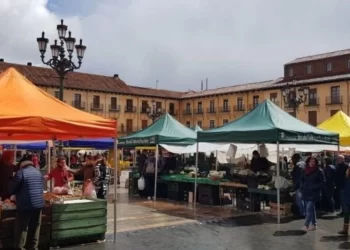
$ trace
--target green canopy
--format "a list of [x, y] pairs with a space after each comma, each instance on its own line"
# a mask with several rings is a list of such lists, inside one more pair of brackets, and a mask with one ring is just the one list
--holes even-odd
[[194, 132], [203, 131], [203, 129], [199, 126], [197, 125], [191, 128]]
[[297, 119], [281, 109], [269, 100], [266, 100], [254, 109], [240, 118], [220, 127], [200, 132], [197, 133], [198, 142], [219, 142], [254, 143], [275, 143], [312, 144], [329, 144], [338, 145], [339, 137], [338, 133], [328, 132], [314, 127]]
[[159, 144], [182, 145], [190, 145], [195, 143], [197, 134], [192, 130], [179, 122], [167, 113], [162, 115], [158, 120], [143, 130], [139, 131], [128, 136], [122, 137], [118, 139], [118, 146], [147, 146]]

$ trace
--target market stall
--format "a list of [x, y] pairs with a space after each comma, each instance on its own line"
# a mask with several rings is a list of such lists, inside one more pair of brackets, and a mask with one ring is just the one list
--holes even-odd
[[[81, 138], [95, 138], [106, 137], [117, 138], [116, 121], [102, 118], [82, 111], [74, 108], [58, 100], [49, 94], [38, 88], [13, 68], [10, 68], [0, 75], [0, 139], [15, 142], [21, 140], [65, 140]], [[50, 224], [51, 230], [43, 228], [41, 233], [46, 233], [50, 240], [50, 245], [55, 245], [60, 244], [64, 241], [72, 240], [82, 243], [87, 239], [90, 239], [98, 235], [101, 240], [106, 232], [106, 202], [96, 200], [87, 202], [80, 197], [72, 196], [67, 197], [66, 195], [55, 198], [47, 199], [47, 206], [51, 208], [51, 212], [45, 212], [43, 215], [43, 221], [49, 220]], [[78, 223], [71, 223], [72, 217], [71, 212], [87, 214], [89, 209], [99, 210], [100, 217], [90, 215]], [[7, 213], [12, 213], [7, 210], [15, 211], [15, 206], [7, 206], [8, 201], [1, 203], [1, 212], [2, 218]], [[114, 203], [115, 217], [114, 231], [116, 237], [116, 202]], [[6, 231], [3, 222], [0, 226], [0, 231]], [[93, 217], [97, 218], [98, 222], [90, 222]], [[7, 240], [1, 240], [2, 245]], [[115, 189], [115, 201], [117, 193]], [[116, 147], [116, 139], [114, 144]]]
[[[276, 170], [277, 178], [281, 177], [280, 176], [279, 158], [280, 154], [280, 144], [286, 144], [290, 143], [299, 144], [314, 144], [337, 145], [339, 144], [339, 136], [337, 133], [329, 132], [316, 128], [299, 120], [285, 112], [269, 100], [266, 100], [254, 109], [240, 118], [220, 127], [204, 131], [197, 132], [197, 152], [200, 142], [225, 143], [271, 143], [276, 144], [277, 157], [276, 161], [277, 163]], [[276, 194], [277, 198], [277, 216], [278, 224], [280, 221], [280, 189], [277, 185], [277, 190]], [[198, 166], [198, 162], [197, 160], [196, 169]]]
[[179, 122], [167, 113], [162, 115], [158, 120], [143, 130], [135, 133], [128, 136], [119, 138], [118, 147], [125, 147], [148, 146], [156, 146], [156, 151], [155, 158], [156, 156], [155, 173], [155, 181], [154, 200], [157, 196], [157, 174], [158, 166], [159, 148], [159, 144], [180, 145], [190, 145], [196, 142], [196, 133]]

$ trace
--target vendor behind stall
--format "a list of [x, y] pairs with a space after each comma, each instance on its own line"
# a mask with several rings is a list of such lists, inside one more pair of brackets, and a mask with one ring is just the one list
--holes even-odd
[[83, 179], [84, 183], [83, 192], [85, 189], [85, 185], [86, 181], [90, 179], [93, 180], [94, 176], [94, 171], [95, 161], [94, 161], [92, 156], [88, 156], [86, 160], [86, 163], [80, 168], [76, 170], [74, 169], [68, 168], [67, 170], [71, 173], [75, 175], [83, 175]]
[[68, 166], [67, 168], [65, 158], [62, 157], [57, 159], [57, 167], [55, 168], [47, 175], [45, 177], [46, 180], [50, 180], [53, 179], [54, 181], [54, 187], [62, 187], [69, 183], [69, 182], [73, 181], [73, 174], [68, 171]]
[[255, 150], [251, 153], [253, 154], [253, 158], [251, 160], [251, 169], [254, 173], [261, 172], [268, 172], [269, 168], [270, 168], [270, 164], [266, 157], [260, 157], [259, 151]]
[[10, 197], [9, 186], [13, 176], [14, 170], [15, 172], [15, 167], [13, 163], [14, 159], [14, 152], [12, 151], [4, 151], [0, 159], [0, 196], [2, 200], [9, 199]]

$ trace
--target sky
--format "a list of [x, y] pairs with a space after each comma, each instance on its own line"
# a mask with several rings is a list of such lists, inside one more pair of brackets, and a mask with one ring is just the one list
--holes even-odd
[[[340, 0], [297, 0], [291, 1], [269, 0], [125, 0], [1, 0], [0, 11], [0, 58], [4, 58], [6, 62], [21, 63], [31, 62], [35, 65], [42, 66], [36, 40], [44, 30], [51, 43], [57, 38], [56, 26], [62, 17], [75, 38], [82, 39], [87, 48], [82, 67], [78, 71], [112, 76], [117, 73], [127, 84], [154, 88], [158, 79], [158, 88], [183, 91], [200, 89], [201, 80], [208, 78], [209, 88], [213, 88], [266, 80], [275, 79], [283, 75], [283, 65], [297, 57], [343, 49], [350, 48], [350, 14], [350, 1]], [[46, 55], [49, 59], [51, 55], [49, 50]]]

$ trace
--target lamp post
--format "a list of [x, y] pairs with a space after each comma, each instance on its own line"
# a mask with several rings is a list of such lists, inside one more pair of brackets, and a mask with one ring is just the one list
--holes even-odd
[[296, 112], [299, 106], [303, 103], [305, 103], [308, 97], [309, 93], [309, 88], [305, 86], [302, 86], [297, 89], [296, 82], [294, 79], [291, 85], [287, 84], [283, 89], [282, 87], [282, 94], [285, 106], [292, 108], [294, 116], [296, 116]]
[[149, 114], [148, 112], [148, 116], [152, 121], [152, 123], [154, 123], [156, 119], [157, 120], [162, 114], [160, 107], [159, 109], [156, 108], [156, 104], [155, 100], [152, 100], [151, 103], [151, 108], [148, 108]]
[[[37, 39], [41, 59], [44, 64], [49, 66], [56, 71], [58, 75], [60, 80], [59, 89], [59, 98], [62, 102], [64, 100], [63, 95], [64, 84], [63, 84], [65, 76], [68, 72], [74, 71], [75, 69], [79, 69], [81, 66], [85, 51], [87, 47], [82, 44], [82, 39], [80, 39], [79, 44], [75, 45], [76, 39], [71, 36], [70, 30], [67, 37], [66, 34], [68, 29], [68, 25], [64, 25], [62, 18], [61, 24], [57, 25], [58, 36], [59, 38], [59, 43], [56, 39], [50, 47], [52, 55], [52, 58], [46, 61], [45, 59], [45, 55], [49, 39], [45, 38], [45, 32], [42, 32], [42, 36]], [[72, 61], [74, 48], [76, 49], [78, 63], [76, 64]], [[60, 153], [62, 153], [62, 141], [60, 144]], [[67, 51], [67, 56], [65, 55]]]

